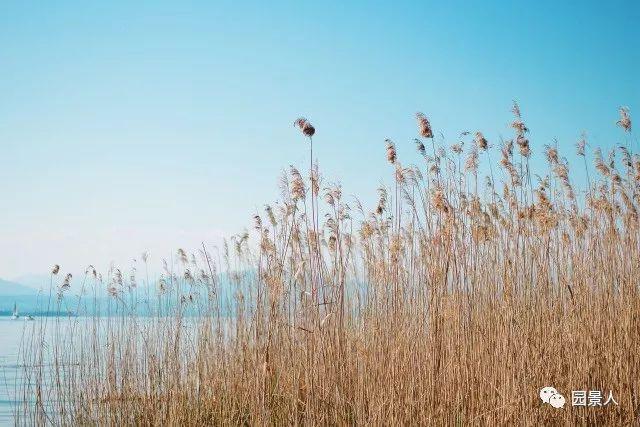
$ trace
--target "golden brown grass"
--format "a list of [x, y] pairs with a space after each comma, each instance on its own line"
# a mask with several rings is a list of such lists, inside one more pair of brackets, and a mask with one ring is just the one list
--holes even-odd
[[[134, 314], [135, 270], [127, 279], [115, 268], [103, 279], [90, 268], [82, 286], [107, 288], [112, 297], [101, 314], [118, 312], [119, 316], [96, 316], [84, 323], [77, 320], [50, 324], [57, 338], [48, 341], [42, 324], [25, 351], [27, 381], [23, 386], [25, 401], [17, 413], [20, 424], [148, 425], [293, 424], [471, 425], [638, 424], [640, 400], [640, 246], [637, 209], [640, 186], [640, 158], [632, 152], [631, 118], [627, 109], [621, 110], [620, 124], [626, 144], [605, 159], [600, 151], [591, 151], [583, 139], [577, 146], [578, 156], [593, 156], [598, 179], [574, 191], [567, 164], [557, 146], [545, 148], [549, 174], [533, 182], [528, 160], [533, 149], [519, 107], [514, 105], [514, 139], [494, 148], [481, 132], [462, 134], [469, 144], [466, 155], [460, 142], [448, 148], [436, 143], [427, 116], [417, 114], [419, 135], [431, 140], [432, 154], [417, 140], [421, 166], [403, 167], [392, 141], [385, 147], [395, 183], [392, 189], [379, 188], [379, 203], [366, 210], [357, 200], [346, 202], [338, 185], [324, 185], [310, 154], [311, 181], [295, 168], [281, 179], [282, 200], [254, 217], [254, 232], [235, 235], [216, 258], [204, 247], [195, 256], [179, 250], [176, 262], [167, 262], [155, 294], [149, 297], [158, 316], [144, 317]], [[571, 407], [571, 390], [612, 390], [618, 404], [599, 408]], [[551, 384], [568, 398], [564, 410], [540, 402], [537, 390]], [[491, 148], [500, 150], [500, 170], [483, 181], [479, 175], [481, 161], [491, 162]], [[305, 118], [295, 122], [310, 142], [315, 130]], [[44, 359], [53, 361], [53, 369], [38, 368]], [[64, 279], [59, 292], [68, 291]]]

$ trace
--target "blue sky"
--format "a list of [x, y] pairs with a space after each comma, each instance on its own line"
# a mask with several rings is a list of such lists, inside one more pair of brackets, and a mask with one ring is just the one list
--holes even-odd
[[306, 167], [306, 145], [291, 123], [302, 114], [317, 127], [316, 152], [325, 178], [343, 183], [345, 193], [372, 199], [379, 183], [390, 178], [384, 155], [384, 138], [396, 140], [401, 162], [418, 162], [411, 140], [417, 135], [413, 113], [424, 110], [435, 128], [452, 144], [461, 130], [482, 130], [491, 142], [512, 135], [508, 126], [512, 99], [519, 100], [535, 153], [557, 138], [561, 153], [573, 160], [573, 144], [585, 130], [593, 144], [611, 147], [621, 142], [622, 134], [615, 126], [619, 105], [630, 106], [633, 116], [640, 106], [640, 7], [638, 2], [384, 2], [254, 2], [48, 2], [8, 1], [0, 3], [0, 206], [0, 278], [48, 270], [50, 263], [61, 263], [67, 270], [82, 271], [86, 264], [125, 263], [147, 248], [158, 259], [178, 247], [194, 248], [203, 240], [212, 243], [249, 225], [255, 209], [277, 198], [277, 175], [290, 164]]

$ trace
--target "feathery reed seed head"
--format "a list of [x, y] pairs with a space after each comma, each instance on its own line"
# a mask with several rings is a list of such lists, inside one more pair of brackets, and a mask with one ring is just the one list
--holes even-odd
[[397, 158], [395, 146], [391, 140], [389, 139], [385, 139], [386, 145], [386, 156], [389, 163], [394, 164], [396, 163]]
[[629, 112], [629, 108], [627, 107], [620, 107], [619, 111], [620, 117], [621, 118], [617, 121], [617, 125], [619, 126], [627, 132], [631, 132], [632, 125], [631, 118]]
[[427, 138], [433, 138], [433, 132], [429, 121], [425, 114], [418, 112], [416, 115], [418, 126], [419, 133], [422, 137]]
[[305, 188], [304, 181], [299, 171], [294, 167], [290, 165], [291, 183], [291, 198], [295, 201], [305, 198], [305, 192], [306, 194]]
[[295, 126], [299, 127], [299, 128], [304, 135], [310, 138], [315, 134], [315, 129], [307, 119], [303, 117], [299, 117], [294, 123]]
[[488, 147], [488, 143], [486, 139], [481, 132], [476, 132], [475, 135], [475, 142], [478, 148], [483, 151], [487, 149]]

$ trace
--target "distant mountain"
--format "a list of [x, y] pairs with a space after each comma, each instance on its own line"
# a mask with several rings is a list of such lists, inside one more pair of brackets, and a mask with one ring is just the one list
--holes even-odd
[[[106, 285], [102, 284], [95, 288], [91, 285], [84, 289], [80, 282], [71, 284], [71, 288], [66, 291], [61, 299], [57, 295], [57, 283], [50, 291], [49, 286], [49, 278], [46, 278], [46, 288], [39, 291], [15, 281], [0, 280], [0, 318], [10, 316], [15, 304], [21, 315], [32, 315], [36, 317], [51, 316], [56, 314], [86, 316], [98, 315], [103, 316], [115, 316], [133, 312], [141, 316], [172, 315], [176, 307], [182, 304], [181, 295], [194, 297], [195, 303], [188, 303], [183, 309], [186, 315], [198, 315], [202, 303], [206, 306], [210, 289], [203, 285], [190, 286], [182, 281], [163, 294], [158, 294], [158, 284], [153, 281], [149, 286], [139, 286], [133, 289], [123, 286], [117, 299], [109, 296]], [[248, 289], [249, 285], [231, 283], [225, 275], [219, 275], [217, 283], [216, 295], [219, 299], [220, 309], [223, 316], [232, 315], [238, 303], [237, 292], [241, 291], [245, 295], [244, 304], [250, 307], [252, 292]], [[256, 273], [248, 272], [246, 274], [251, 275]]]
[[23, 285], [15, 282], [0, 279], [0, 296], [24, 296], [34, 295], [38, 292], [32, 288]]
[[20, 284], [27, 287], [37, 290], [48, 290], [50, 286], [51, 275], [45, 274], [28, 274], [23, 276], [15, 277], [11, 278], [12, 281]]

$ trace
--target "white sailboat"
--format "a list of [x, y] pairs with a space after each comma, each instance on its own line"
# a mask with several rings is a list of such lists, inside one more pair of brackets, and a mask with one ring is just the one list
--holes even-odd
[[13, 312], [11, 319], [13, 320], [17, 320], [20, 317], [17, 309], [17, 305], [18, 304], [14, 303], [14, 307]]

